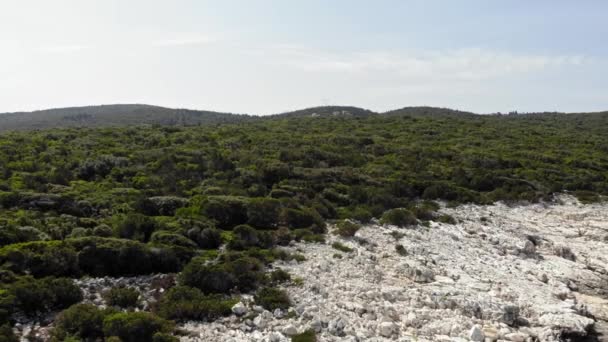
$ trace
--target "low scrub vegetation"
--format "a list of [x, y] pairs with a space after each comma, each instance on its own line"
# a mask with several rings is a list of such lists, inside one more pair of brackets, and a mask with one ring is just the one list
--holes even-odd
[[184, 286], [179, 286], [170, 289], [156, 305], [155, 311], [158, 315], [167, 319], [182, 321], [193, 320], [204, 320], [208, 321], [231, 314], [231, 307], [238, 302], [238, 299], [232, 299], [223, 295], [205, 295], [200, 289]]
[[353, 249], [339, 242], [334, 242], [331, 247], [342, 252], [349, 253], [353, 251]]
[[347, 220], [341, 220], [336, 224], [336, 228], [335, 233], [343, 237], [351, 237], [355, 235], [355, 234], [361, 227], [360, 225], [351, 221]]
[[304, 332], [291, 337], [291, 342], [317, 342], [316, 333], [312, 330], [308, 330]]
[[[226, 314], [231, 291], [257, 293], [271, 305], [280, 294], [259, 288], [287, 281], [288, 277], [279, 271], [267, 275], [267, 264], [278, 259], [304, 260], [303, 256], [282, 252], [276, 247], [289, 245], [292, 241], [324, 243], [328, 222], [336, 222], [336, 232], [344, 238], [354, 237], [360, 224], [374, 222], [408, 228], [434, 221], [453, 224], [455, 219], [437, 213], [437, 200], [452, 206], [462, 203], [535, 202], [567, 190], [585, 203], [603, 200], [607, 194], [608, 116], [601, 114], [481, 116], [427, 109], [347, 118], [328, 115], [323, 117], [295, 116], [250, 120], [245, 124], [221, 124], [211, 127], [170, 127], [74, 128], [2, 133], [0, 137], [0, 334], [10, 340], [9, 327], [17, 311], [32, 315], [65, 309], [81, 300], [81, 293], [67, 278], [141, 275], [155, 273], [179, 273], [180, 288], [160, 299], [156, 311], [161, 318], [144, 314], [96, 311], [86, 306], [73, 306], [58, 317], [57, 339], [120, 339], [141, 328], [147, 340], [171, 341], [168, 321], [204, 317], [208, 319]], [[108, 299], [117, 307], [134, 307], [134, 294], [120, 288]], [[555, 253], [569, 259], [575, 257], [564, 250]], [[333, 244], [341, 252], [350, 252], [348, 246]]]
[[255, 300], [256, 304], [260, 305], [264, 308], [272, 312], [277, 309], [281, 309], [284, 310], [288, 309], [291, 304], [290, 300], [286, 292], [280, 289], [271, 287], [265, 287], [260, 289], [259, 289], [255, 296]]
[[114, 306], [122, 308], [132, 308], [137, 306], [138, 304], [140, 293], [136, 289], [125, 287], [115, 287], [108, 290], [103, 294], [106, 304], [110, 306]]
[[385, 212], [382, 216], [380, 222], [386, 225], [394, 225], [400, 227], [404, 227], [413, 226], [418, 223], [417, 219], [414, 213], [409, 210], [402, 208], [395, 208], [397, 209], [392, 209]]

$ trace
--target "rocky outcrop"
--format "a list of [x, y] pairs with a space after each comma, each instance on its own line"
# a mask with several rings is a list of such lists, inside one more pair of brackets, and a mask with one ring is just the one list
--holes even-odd
[[[192, 333], [183, 341], [289, 341], [290, 334], [311, 329], [317, 332], [318, 341], [533, 341], [555, 341], [584, 338], [595, 327], [605, 326], [606, 302], [598, 295], [608, 262], [608, 243], [596, 237], [608, 233], [608, 205], [581, 205], [567, 196], [561, 205], [538, 204], [512, 207], [502, 204], [487, 206], [468, 205], [441, 210], [459, 220], [457, 225], [432, 222], [429, 228], [403, 229], [389, 226], [369, 225], [362, 228], [353, 239], [345, 239], [329, 234], [327, 244], [298, 244], [288, 247], [306, 255], [305, 262], [279, 262], [275, 264], [302, 280], [301, 285], [285, 286], [294, 304], [287, 314], [278, 316], [255, 306], [250, 298], [247, 302], [251, 313], [242, 317], [232, 316], [212, 323], [190, 322], [181, 327]], [[333, 256], [338, 252], [330, 246], [335, 240], [353, 249], [352, 253], [342, 253], [341, 259]], [[566, 246], [576, 256], [575, 260], [555, 254], [556, 246]], [[398, 243], [408, 250], [407, 255], [398, 254], [394, 246]], [[586, 234], [578, 233], [583, 228]]]

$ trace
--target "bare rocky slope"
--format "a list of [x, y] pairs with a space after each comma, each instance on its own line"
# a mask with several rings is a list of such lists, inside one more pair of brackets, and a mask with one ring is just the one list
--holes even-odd
[[[296, 244], [289, 248], [305, 254], [307, 260], [300, 263], [281, 263], [274, 265], [288, 271], [298, 278], [297, 285], [286, 286], [294, 305], [290, 312], [267, 312], [256, 306], [248, 296], [233, 310], [238, 314], [213, 323], [190, 322], [182, 326], [190, 334], [182, 341], [288, 341], [290, 335], [310, 329], [317, 330], [319, 341], [491, 341], [502, 340], [515, 341], [606, 340], [606, 323], [608, 319], [608, 206], [604, 204], [583, 205], [570, 197], [561, 197], [561, 204], [539, 204], [511, 207], [504, 204], [486, 206], [468, 205], [441, 210], [457, 218], [459, 224], [453, 225], [433, 222], [430, 226], [407, 229], [369, 225], [360, 230], [352, 240], [331, 236], [327, 244]], [[341, 252], [330, 246], [335, 240], [353, 249], [350, 253]], [[395, 245], [403, 245], [405, 252], [398, 253]]]

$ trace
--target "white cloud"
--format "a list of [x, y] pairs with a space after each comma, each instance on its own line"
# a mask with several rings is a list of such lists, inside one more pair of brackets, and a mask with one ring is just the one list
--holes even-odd
[[38, 48], [38, 51], [45, 53], [70, 53], [79, 52], [85, 50], [92, 49], [93, 47], [89, 45], [77, 44], [68, 44], [64, 45], [61, 44], [57, 45], [45, 45]]
[[219, 40], [218, 37], [213, 36], [201, 35], [194, 35], [186, 34], [184, 35], [177, 35], [173, 37], [157, 40], [152, 43], [153, 46], [162, 47], [188, 46], [195, 45], [201, 45], [213, 43], [217, 42]]
[[521, 73], [528, 73], [556, 67], [573, 67], [587, 63], [588, 59], [583, 56], [577, 55], [568, 56], [562, 55], [557, 56], [517, 54], [480, 49], [467, 49], [436, 51], [381, 51], [358, 53], [344, 53], [323, 51], [294, 46], [279, 45], [271, 48], [271, 52], [265, 54], [275, 56], [272, 61], [309, 72], [338, 73], [347, 73], [355, 75], [371, 75], [388, 74], [403, 79], [424, 80], [429, 81], [439, 79], [461, 81], [478, 81]]

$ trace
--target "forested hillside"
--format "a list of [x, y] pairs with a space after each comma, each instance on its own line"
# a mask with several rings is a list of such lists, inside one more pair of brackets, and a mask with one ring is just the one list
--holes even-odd
[[124, 105], [111, 105], [62, 108], [22, 113], [10, 113], [0, 114], [0, 131], [13, 130], [24, 130], [75, 127], [104, 127], [138, 125], [172, 125], [179, 126], [212, 124], [232, 122], [253, 119], [249, 116], [207, 111], [201, 111], [182, 109], [173, 109], [148, 105], [126, 104]]
[[[277, 259], [298, 259], [299, 255], [287, 255], [274, 248], [292, 241], [323, 241], [327, 222], [336, 222], [346, 236], [357, 230], [356, 223], [344, 219], [367, 223], [373, 218], [403, 226], [435, 220], [451, 223], [452, 218], [435, 214], [438, 199], [453, 205], [466, 202], [484, 203], [550, 200], [554, 193], [569, 191], [583, 201], [598, 201], [608, 194], [608, 113], [481, 116], [459, 112], [425, 115], [418, 110], [404, 110], [385, 115], [297, 115], [192, 127], [158, 126], [111, 128], [71, 128], [0, 134], [0, 303], [2, 324], [12, 325], [18, 317], [65, 310], [53, 332], [56, 339], [129, 335], [126, 322], [150, 322], [145, 333], [161, 335], [172, 332], [173, 321], [211, 319], [230, 313], [234, 293], [257, 291], [257, 298], [269, 308], [287, 307], [289, 300], [274, 286], [289, 275], [265, 272], [265, 265]], [[98, 309], [86, 304], [69, 307], [83, 298], [70, 279], [85, 276], [122, 276], [179, 272], [179, 286], [171, 289], [146, 313], [121, 313], [113, 309]], [[78, 316], [90, 318], [94, 323], [78, 321]], [[228, 247], [221, 254], [217, 251], [221, 245]]]

